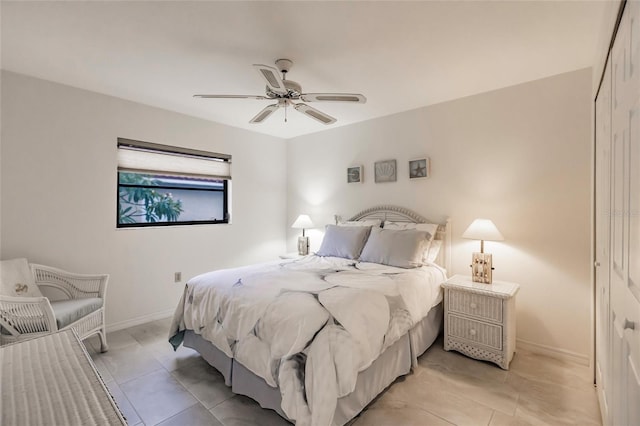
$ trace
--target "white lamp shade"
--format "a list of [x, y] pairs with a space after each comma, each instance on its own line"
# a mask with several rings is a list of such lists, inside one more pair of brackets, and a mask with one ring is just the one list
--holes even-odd
[[505, 239], [492, 221], [488, 219], [475, 219], [471, 224], [466, 230], [463, 234], [462, 237], [466, 239], [482, 240], [495, 241], [501, 241]]
[[313, 223], [308, 215], [301, 214], [303, 215], [299, 215], [295, 222], [293, 223], [292, 228], [301, 229], [306, 229], [313, 228]]

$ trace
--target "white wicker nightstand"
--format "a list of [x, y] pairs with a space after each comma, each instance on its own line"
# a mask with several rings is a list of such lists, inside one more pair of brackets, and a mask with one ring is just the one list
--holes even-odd
[[444, 350], [455, 350], [476, 359], [491, 361], [507, 371], [515, 350], [516, 326], [515, 296], [519, 289], [519, 285], [514, 283], [495, 281], [491, 284], [474, 283], [470, 277], [455, 275], [445, 282], [443, 286], [445, 293], [445, 323]]

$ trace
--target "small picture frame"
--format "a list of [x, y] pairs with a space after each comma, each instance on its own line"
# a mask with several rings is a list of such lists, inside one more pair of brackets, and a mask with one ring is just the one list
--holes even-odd
[[425, 178], [429, 177], [431, 173], [430, 168], [430, 159], [427, 157], [418, 159], [409, 160], [409, 179], [418, 179]]
[[387, 160], [375, 162], [374, 168], [375, 183], [394, 182], [397, 180], [397, 173], [396, 160], [395, 159], [391, 160]]
[[361, 165], [357, 166], [352, 166], [347, 168], [347, 183], [362, 183], [363, 181], [363, 167], [364, 166]]

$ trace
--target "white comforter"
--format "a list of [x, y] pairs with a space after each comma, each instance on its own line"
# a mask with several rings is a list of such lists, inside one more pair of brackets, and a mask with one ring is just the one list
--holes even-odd
[[174, 315], [170, 340], [177, 348], [185, 329], [193, 330], [229, 356], [234, 358], [273, 387], [279, 386], [282, 396], [282, 410], [299, 425], [327, 426], [332, 424], [337, 399], [354, 391], [358, 372], [368, 367], [384, 349], [392, 344], [428, 313], [441, 299], [440, 283], [444, 281], [444, 273], [438, 267], [423, 267], [409, 270], [328, 257], [308, 256], [298, 260], [264, 264], [211, 272], [190, 279]]

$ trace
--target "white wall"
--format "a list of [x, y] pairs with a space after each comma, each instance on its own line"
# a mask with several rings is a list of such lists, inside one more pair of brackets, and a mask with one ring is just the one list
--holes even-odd
[[[495, 279], [521, 283], [517, 301], [519, 345], [541, 350], [556, 351], [588, 363], [592, 330], [590, 322], [591, 290], [590, 276], [591, 70], [586, 69], [353, 125], [292, 139], [287, 146], [288, 196], [288, 223], [292, 224], [298, 214], [307, 212], [319, 226], [332, 222], [335, 212], [346, 218], [362, 209], [379, 204], [393, 204], [409, 207], [434, 220], [452, 219], [453, 231], [452, 274], [468, 274], [471, 252], [478, 250], [479, 242], [461, 239], [461, 234], [474, 218], [484, 217], [492, 219], [505, 237], [505, 242], [485, 242], [485, 249], [494, 255]], [[373, 162], [395, 158], [398, 162], [398, 182], [375, 184], [373, 180]], [[427, 155], [432, 160], [432, 178], [409, 181], [407, 161]], [[346, 184], [346, 167], [363, 163], [365, 180], [363, 184]], [[322, 231], [311, 230], [312, 250], [319, 247]], [[297, 231], [289, 229], [288, 250], [294, 250]]]
[[[3, 71], [2, 82], [0, 175], [1, 189], [1, 235], [0, 258], [26, 257], [33, 262], [46, 264], [77, 272], [111, 273], [107, 302], [107, 324], [116, 327], [167, 314], [175, 308], [184, 286], [173, 282], [174, 272], [181, 271], [184, 279], [209, 270], [274, 259], [285, 250], [286, 186], [286, 143], [282, 140], [119, 99]], [[232, 154], [232, 224], [116, 230], [116, 142], [119, 137]]]

